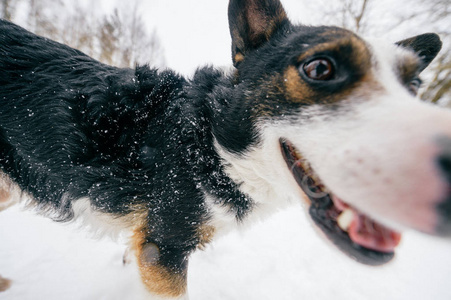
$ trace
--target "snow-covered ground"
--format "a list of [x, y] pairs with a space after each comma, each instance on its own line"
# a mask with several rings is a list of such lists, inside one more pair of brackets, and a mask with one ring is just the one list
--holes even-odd
[[[195, 253], [190, 260], [189, 281], [190, 299], [279, 299], [385, 299], [423, 299], [446, 300], [451, 299], [451, 289], [448, 285], [451, 277], [451, 243], [412, 233], [406, 233], [394, 261], [382, 267], [370, 267], [358, 264], [343, 255], [318, 236], [305, 217], [300, 207], [295, 206], [276, 214], [270, 220], [257, 224], [243, 232], [236, 232], [219, 239], [205, 251]], [[0, 275], [14, 280], [9, 290], [0, 294], [0, 300], [105, 299], [109, 300], [136, 299], [148, 299], [140, 282], [138, 272], [133, 264], [123, 265], [122, 258], [125, 247], [108, 240], [93, 240], [87, 233], [68, 225], [61, 225], [27, 211], [22, 211], [16, 206], [0, 213]]]

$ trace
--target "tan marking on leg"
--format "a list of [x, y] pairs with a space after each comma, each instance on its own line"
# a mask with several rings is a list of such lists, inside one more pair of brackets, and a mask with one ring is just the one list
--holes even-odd
[[1, 276], [0, 277], [0, 292], [3, 292], [7, 290], [11, 287], [12, 281], [9, 279], [5, 278]]
[[159, 256], [159, 248], [154, 244], [150, 243], [146, 243], [146, 229], [142, 228], [139, 228], [134, 231], [134, 235], [132, 237], [132, 247], [135, 253], [142, 280], [146, 287], [151, 293], [162, 296], [171, 297], [179, 297], [186, 293], [187, 280], [186, 279], [186, 270], [178, 273], [158, 264]]
[[215, 233], [215, 227], [210, 225], [203, 225], [198, 228], [198, 234], [199, 240], [198, 249], [203, 250], [205, 249], [206, 245], [210, 243], [212, 240]]

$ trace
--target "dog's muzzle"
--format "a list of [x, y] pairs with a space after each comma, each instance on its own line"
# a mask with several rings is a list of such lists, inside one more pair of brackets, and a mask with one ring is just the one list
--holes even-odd
[[367, 216], [352, 208], [330, 192], [326, 188], [307, 162], [302, 159], [302, 156], [288, 140], [281, 139], [280, 143], [283, 156], [296, 181], [309, 199], [310, 203], [309, 213], [313, 221], [338, 248], [351, 257], [362, 263], [370, 265], [378, 265], [383, 264], [391, 260], [394, 256], [394, 248], [398, 245], [401, 238], [400, 234], [376, 222]]

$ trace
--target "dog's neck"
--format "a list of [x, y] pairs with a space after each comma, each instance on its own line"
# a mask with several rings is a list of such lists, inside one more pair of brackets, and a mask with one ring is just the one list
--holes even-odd
[[[285, 164], [281, 157], [278, 143], [265, 144], [258, 141], [263, 140], [255, 134], [257, 128], [246, 128], [251, 122], [242, 118], [251, 118], [251, 112], [243, 112], [245, 101], [249, 101], [243, 91], [248, 91], [250, 87], [244, 88], [245, 82], [235, 84], [233, 77], [211, 68], [206, 68], [196, 74], [192, 80], [193, 84], [187, 87], [186, 95], [190, 100], [204, 102], [197, 105], [199, 109], [197, 113], [207, 120], [205, 126], [212, 128], [212, 132], [208, 130], [202, 130], [202, 126], [196, 125], [199, 132], [198, 136], [206, 135], [199, 161], [195, 161], [193, 165], [202, 166], [203, 170], [196, 172], [203, 178], [199, 178], [207, 201], [208, 209], [213, 211], [212, 216], [221, 216], [212, 221], [218, 230], [222, 227], [233, 228], [229, 225], [239, 225], [255, 219], [259, 219], [290, 203], [294, 198], [291, 190], [274, 190], [274, 169], [274, 159], [280, 159], [281, 166]], [[252, 153], [245, 151], [250, 145], [254, 145]], [[204, 158], [210, 156], [210, 161]], [[269, 157], [267, 153], [274, 154]]]

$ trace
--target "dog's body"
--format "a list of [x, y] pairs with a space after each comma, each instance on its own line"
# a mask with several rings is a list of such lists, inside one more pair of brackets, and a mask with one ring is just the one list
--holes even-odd
[[450, 233], [450, 200], [451, 112], [414, 100], [418, 81], [417, 76], [437, 54], [441, 45], [437, 35], [427, 34], [386, 46], [385, 52], [346, 30], [332, 27], [307, 27], [291, 25], [279, 1], [230, 1], [229, 12], [233, 59], [236, 71], [229, 75], [209, 67], [199, 69], [190, 81], [170, 71], [158, 71], [142, 65], [135, 70], [115, 68], [102, 64], [71, 48], [34, 35], [6, 21], [0, 21], [0, 164], [3, 174], [1, 201], [6, 202], [14, 189], [27, 193], [39, 209], [62, 221], [67, 221], [90, 214], [107, 227], [112, 226], [132, 231], [131, 245], [136, 254], [143, 280], [151, 293], [172, 297], [184, 296], [186, 289], [186, 271], [189, 254], [210, 242], [214, 235], [266, 214], [287, 203], [295, 201], [302, 197], [301, 186], [309, 198], [310, 214], [341, 248], [370, 263], [390, 259], [400, 235], [390, 228], [408, 227], [433, 234]]

